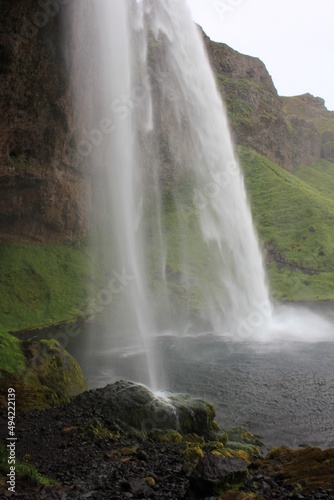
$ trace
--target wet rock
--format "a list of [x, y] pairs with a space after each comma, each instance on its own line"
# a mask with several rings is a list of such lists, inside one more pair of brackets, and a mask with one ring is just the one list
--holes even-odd
[[127, 425], [143, 432], [148, 435], [157, 429], [165, 431], [176, 431], [182, 434], [189, 434], [193, 433], [201, 435], [205, 435], [219, 429], [218, 424], [214, 421], [216, 415], [215, 408], [207, 402], [199, 399], [195, 399], [187, 395], [174, 395], [164, 399], [158, 398], [151, 390], [144, 386], [125, 381], [119, 381], [103, 389], [104, 408], [104, 415], [108, 412], [119, 420]]
[[212, 495], [219, 495], [226, 487], [243, 483], [247, 480], [248, 472], [246, 463], [244, 460], [231, 458], [225, 458], [209, 453], [200, 460], [190, 479], [190, 490], [200, 498]]

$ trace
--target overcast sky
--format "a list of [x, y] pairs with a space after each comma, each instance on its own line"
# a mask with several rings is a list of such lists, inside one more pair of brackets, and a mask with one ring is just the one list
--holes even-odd
[[325, 99], [327, 108], [334, 111], [334, 0], [187, 0], [191, 9], [194, 20], [201, 25], [209, 37], [213, 40], [226, 43], [234, 49], [242, 53], [258, 57], [264, 62], [273, 80], [279, 95], [299, 95], [307, 92]]

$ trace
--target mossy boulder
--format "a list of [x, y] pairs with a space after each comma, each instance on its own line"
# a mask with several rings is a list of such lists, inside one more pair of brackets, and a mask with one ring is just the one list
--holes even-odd
[[200, 459], [204, 457], [204, 453], [199, 445], [192, 444], [188, 444], [182, 453], [182, 456], [187, 462], [192, 463], [197, 463]]
[[165, 431], [158, 429], [154, 429], [151, 433], [150, 432], [148, 437], [154, 441], [161, 443], [178, 444], [182, 442], [183, 438], [179, 432], [170, 429]]
[[200, 436], [206, 436], [219, 428], [218, 424], [214, 421], [215, 415], [215, 408], [207, 402], [199, 399], [195, 399], [187, 395], [179, 394], [166, 397], [159, 397], [145, 386], [126, 381], [120, 381], [106, 387], [103, 391], [105, 402], [105, 411], [112, 415], [120, 421], [131, 427], [143, 431], [148, 435], [152, 434], [156, 429], [170, 432], [170, 430], [176, 431], [181, 435], [192, 434], [196, 434]]
[[229, 441], [228, 448], [235, 452], [239, 452], [244, 455], [240, 455], [243, 459], [246, 455], [250, 461], [253, 457], [261, 457], [261, 453], [259, 447], [252, 444]]
[[[1, 393], [6, 392], [9, 386], [15, 388], [16, 393], [17, 411], [27, 411], [33, 409], [44, 409], [69, 403], [71, 397], [78, 395], [88, 389], [81, 368], [72, 356], [55, 340], [32, 341], [23, 342], [23, 350], [26, 361], [25, 369], [22, 374], [12, 374], [5, 372], [2, 373], [4, 381]], [[5, 412], [5, 407], [1, 409]]]
[[[225, 432], [228, 438], [228, 443], [230, 444], [231, 442], [236, 443], [246, 443], [256, 446], [263, 446], [263, 444], [260, 439], [260, 436], [252, 434], [250, 431], [241, 427], [237, 427], [237, 428], [230, 429], [226, 429]], [[234, 448], [238, 447], [239, 446], [234, 446]]]
[[170, 401], [177, 411], [177, 416], [181, 432], [184, 434], [194, 433], [200, 435], [207, 435], [213, 433], [210, 431], [219, 431], [220, 429], [216, 421], [215, 422], [216, 412], [215, 407], [209, 403], [200, 399], [195, 399], [188, 395], [180, 394], [169, 396]]

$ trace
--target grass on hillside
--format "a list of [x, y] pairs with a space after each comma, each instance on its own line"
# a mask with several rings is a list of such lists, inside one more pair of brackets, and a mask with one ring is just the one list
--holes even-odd
[[324, 195], [330, 199], [334, 200], [334, 164], [327, 161], [323, 159], [317, 163], [309, 166], [299, 167], [294, 171], [294, 175], [305, 182], [307, 185], [315, 191], [320, 193]]
[[[324, 161], [316, 165], [298, 169], [295, 174], [291, 174], [248, 148], [240, 147], [239, 154], [245, 173], [245, 179], [250, 198], [254, 218], [261, 240], [285, 260], [280, 267], [272, 262], [268, 273], [274, 298], [293, 300], [334, 300], [334, 165]], [[106, 285], [113, 270], [121, 271], [112, 249], [115, 245], [109, 232], [101, 229], [95, 231], [105, 235], [106, 241], [102, 244], [98, 235], [90, 235], [91, 245], [84, 241], [73, 244], [34, 245], [22, 244], [0, 245], [1, 272], [0, 277], [0, 344], [0, 365], [11, 371], [16, 367], [24, 366], [19, 343], [5, 332], [44, 326], [74, 320], [85, 313], [88, 297]], [[152, 293], [152, 299], [166, 293], [161, 277], [164, 264], [170, 286], [168, 292], [181, 308], [187, 306], [195, 310], [205, 304], [210, 298], [210, 288], [219, 286], [215, 262], [208, 262], [207, 246], [203, 243], [196, 216], [192, 215], [192, 179], [179, 179], [176, 192], [164, 192], [163, 197], [163, 220], [159, 230], [154, 210], [148, 206], [144, 230], [146, 241], [147, 280]], [[157, 248], [160, 244], [160, 230], [168, 250], [166, 263], [161, 258]], [[182, 239], [186, 245], [188, 272], [184, 273], [184, 251], [180, 245]], [[292, 265], [318, 272], [312, 276], [301, 271], [292, 271]], [[181, 203], [185, 208], [185, 213], [181, 215], [176, 208]], [[198, 276], [197, 280], [187, 280], [187, 276]], [[186, 219], [180, 224], [183, 215]]]
[[18, 375], [24, 371], [25, 367], [25, 359], [21, 347], [20, 342], [18, 339], [7, 333], [5, 329], [0, 324], [0, 368], [10, 373]]
[[2, 271], [0, 275], [0, 322], [6, 330], [13, 331], [53, 324], [66, 320], [72, 320], [77, 318], [78, 312], [84, 305], [87, 299], [89, 267], [89, 258], [84, 248], [76, 248], [61, 244], [47, 245], [13, 244], [0, 246], [0, 259]]
[[[316, 180], [312, 183], [310, 173], [309, 178], [310, 185], [298, 177], [284, 170], [264, 157], [245, 147], [239, 147], [238, 152], [245, 175], [245, 181], [251, 202], [252, 214], [262, 242], [271, 248], [284, 259], [285, 263], [280, 270], [276, 263], [272, 263], [269, 270], [269, 276], [273, 295], [277, 298], [285, 298], [289, 300], [332, 300], [334, 296], [334, 197], [330, 195], [332, 189], [325, 190], [325, 184], [320, 182], [319, 189], [315, 189]], [[319, 272], [319, 274], [311, 275], [306, 274], [301, 271], [291, 271], [290, 265], [294, 265]], [[325, 169], [330, 177], [330, 166], [326, 161]]]
[[[40, 474], [33, 465], [16, 460], [15, 467], [15, 473], [16, 479], [20, 479], [25, 480], [31, 485], [57, 486], [59, 483], [55, 480], [49, 478]], [[8, 457], [8, 453], [5, 447], [0, 444], [0, 485], [1, 483], [1, 475], [3, 478], [3, 484], [5, 484], [8, 479], [7, 475], [9, 472]]]

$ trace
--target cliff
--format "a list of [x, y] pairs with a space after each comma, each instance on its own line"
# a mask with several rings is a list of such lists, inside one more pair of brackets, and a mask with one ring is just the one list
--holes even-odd
[[[90, 88], [96, 88], [94, 65], [98, 62], [96, 36], [92, 32], [89, 44], [75, 45], [75, 28], [83, 21], [69, 0], [41, 3], [36, 7], [34, 0], [1, 0], [0, 23], [0, 110], [2, 119], [0, 125], [0, 243], [15, 240], [31, 242], [51, 242], [72, 240], [83, 236], [89, 228], [92, 209], [100, 196], [95, 196], [101, 178], [92, 171], [86, 148], [94, 148], [94, 137], [89, 142], [89, 133], [96, 125], [95, 114], [101, 113], [98, 96], [91, 95]], [[334, 162], [334, 112], [327, 111], [322, 100], [308, 95], [291, 98], [280, 98], [263, 63], [258, 59], [240, 54], [224, 44], [213, 42], [203, 33], [204, 42], [226, 104], [236, 144], [249, 147], [287, 170], [293, 171], [296, 167], [313, 163], [323, 158]], [[165, 106], [165, 113], [154, 116], [161, 133], [159, 145], [162, 164], [160, 174], [166, 183], [179, 163], [184, 163], [182, 157], [172, 160], [173, 144], [165, 144], [164, 131], [169, 125], [171, 107]], [[158, 84], [163, 82], [163, 68], [159, 59], [164, 48], [152, 44], [150, 56], [156, 71], [152, 77]], [[79, 115], [74, 111], [74, 103], [79, 101], [84, 112]], [[161, 100], [159, 85], [155, 85], [153, 99]], [[76, 64], [80, 51], [86, 64], [79, 68]], [[178, 99], [177, 88], [163, 99]], [[181, 142], [176, 130], [174, 140]], [[75, 79], [81, 85], [74, 85]]]
[[314, 97], [309, 94], [295, 97], [280, 97], [265, 66], [259, 59], [243, 55], [224, 44], [213, 42], [203, 33], [204, 41], [211, 64], [217, 76], [217, 82], [225, 100], [236, 144], [250, 147], [256, 151], [287, 170], [292, 171], [299, 166], [314, 163], [322, 158], [333, 162], [334, 154], [333, 140], [334, 134], [334, 112], [327, 110], [323, 99]]
[[70, 47], [73, 30], [66, 22], [68, 8], [65, 1], [51, 3], [43, 9], [32, 0], [19, 1], [1, 0], [0, 21], [0, 111], [1, 115], [0, 132], [0, 242], [16, 239], [35, 242], [66, 240], [81, 236], [87, 231], [87, 208], [90, 198], [90, 179], [81, 168], [69, 160], [68, 144], [79, 124], [73, 112], [73, 88], [71, 84], [70, 54], [64, 47]]

